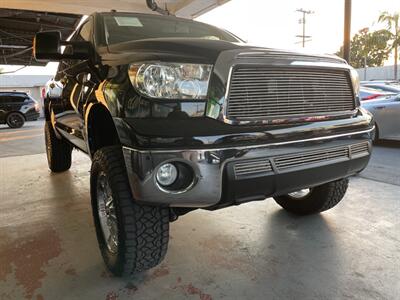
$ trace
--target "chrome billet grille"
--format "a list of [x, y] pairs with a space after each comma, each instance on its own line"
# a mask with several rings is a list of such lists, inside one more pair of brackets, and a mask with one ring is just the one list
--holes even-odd
[[343, 64], [346, 62], [341, 59], [332, 57], [316, 56], [304, 54], [295, 53], [286, 51], [279, 51], [267, 50], [269, 51], [246, 52], [238, 54], [236, 58], [240, 60], [265, 59], [278, 60], [276, 59], [287, 60], [291, 60], [302, 61], [313, 62], [336, 63]]
[[231, 76], [226, 113], [227, 119], [244, 120], [256, 120], [284, 118], [307, 116], [320, 116], [325, 114], [351, 111], [355, 109], [354, 98], [350, 78], [347, 70], [335, 70], [299, 68], [242, 67], [235, 68]]
[[311, 151], [299, 154], [300, 153], [278, 157], [274, 160], [276, 165], [279, 170], [283, 170], [289, 168], [297, 167], [305, 165], [338, 159], [346, 159], [350, 157], [349, 147], [345, 146], [346, 147], [340, 147], [321, 150]]
[[254, 159], [248, 160], [241, 162], [236, 163], [234, 166], [234, 170], [236, 178], [243, 176], [250, 175], [255, 175], [253, 174], [262, 175], [263, 173], [267, 173], [272, 171], [272, 167], [270, 162], [269, 159], [265, 158], [262, 158], [258, 159]]
[[273, 162], [277, 171], [285, 171], [291, 168], [302, 167], [310, 165], [338, 160], [347, 160], [356, 157], [366, 156], [370, 154], [370, 148], [368, 142], [357, 143], [357, 144], [341, 146], [324, 149], [302, 152], [304, 153], [298, 153], [290, 154], [268, 158], [267, 157], [263, 158], [253, 159], [237, 162], [234, 166], [235, 177], [237, 178], [255, 175], [260, 176], [264, 175], [266, 173], [274, 171], [271, 161]]

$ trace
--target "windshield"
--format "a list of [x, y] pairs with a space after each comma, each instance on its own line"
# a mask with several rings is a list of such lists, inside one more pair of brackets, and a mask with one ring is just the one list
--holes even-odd
[[216, 40], [222, 40], [232, 42], [239, 42], [239, 40], [232, 35], [215, 27], [202, 23], [173, 17], [132, 14], [103, 14], [105, 38], [108, 45], [129, 41], [153, 38], [198, 38]]

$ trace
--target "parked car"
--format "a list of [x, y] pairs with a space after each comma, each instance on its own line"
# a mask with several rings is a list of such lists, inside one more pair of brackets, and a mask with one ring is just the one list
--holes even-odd
[[23, 126], [26, 121], [33, 121], [38, 119], [40, 115], [39, 105], [37, 101], [32, 98], [31, 96], [26, 93], [22, 92], [0, 92], [0, 124], [7, 124], [11, 128], [19, 128]]
[[128, 13], [111, 12], [93, 14], [78, 28], [69, 41], [62, 41], [59, 32], [40, 32], [35, 36], [35, 59], [61, 61], [53, 86], [63, 86], [61, 95], [53, 96], [49, 94], [45, 102], [45, 131], [48, 166], [54, 172], [67, 171], [71, 166], [71, 152], [73, 148], [80, 149], [92, 159], [90, 178], [93, 215], [99, 244], [104, 261], [111, 272], [120, 275], [146, 270], [159, 264], [166, 254], [169, 237], [169, 223], [182, 215], [199, 208], [213, 210], [271, 197], [286, 210], [301, 215], [318, 213], [330, 209], [341, 201], [347, 189], [349, 177], [364, 169], [370, 158], [373, 117], [358, 105], [359, 79], [356, 71], [343, 60], [335, 56], [318, 56], [247, 45], [227, 32], [206, 24], [174, 17]]
[[45, 97], [54, 99], [59, 98], [62, 96], [63, 87], [62, 83], [54, 80], [54, 78], [53, 78], [46, 82], [44, 94], [45, 94]]
[[395, 95], [395, 96], [376, 99], [377, 100], [366, 101], [362, 101], [362, 107], [366, 109], [373, 114], [375, 122], [375, 129], [373, 139], [376, 142], [381, 139], [396, 140], [400, 140], [400, 95]]
[[361, 101], [367, 101], [381, 98], [390, 97], [391, 97], [397, 94], [389, 92], [378, 90], [373, 88], [361, 86], [360, 91], [360, 97]]
[[372, 88], [378, 91], [396, 94], [400, 94], [400, 85], [398, 84], [379, 83], [376, 83], [372, 81], [371, 82], [363, 83], [362, 85], [363, 87]]
[[361, 85], [363, 85], [369, 83], [383, 84], [396, 85], [400, 85], [400, 81], [398, 80], [384, 80], [372, 79], [374, 80], [365, 81], [361, 81]]

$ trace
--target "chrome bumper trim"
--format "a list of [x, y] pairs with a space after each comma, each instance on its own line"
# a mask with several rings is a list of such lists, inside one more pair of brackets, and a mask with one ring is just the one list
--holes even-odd
[[[141, 150], [123, 146], [123, 152], [129, 180], [134, 199], [149, 204], [165, 205], [173, 207], [208, 207], [216, 204], [221, 200], [223, 184], [223, 171], [236, 162], [261, 158], [273, 158], [278, 156], [325, 148], [356, 144], [367, 140], [370, 146], [370, 133], [374, 128], [350, 133], [333, 135], [324, 137], [251, 146], [203, 149], [147, 150]], [[169, 193], [158, 188], [155, 178], [155, 174], [160, 164], [179, 161], [188, 165], [193, 169], [195, 177], [195, 184], [181, 193]], [[350, 176], [361, 169], [348, 172], [344, 171], [343, 176]], [[337, 161], [326, 162], [326, 166], [337, 163]], [[313, 164], [309, 166], [302, 166], [303, 169], [312, 168]], [[351, 161], [359, 157], [351, 157], [346, 161]], [[281, 172], [289, 173], [294, 171], [290, 169]], [[294, 147], [295, 143], [300, 145]]]
[[123, 148], [128, 150], [135, 151], [142, 153], [173, 153], [187, 151], [211, 151], [234, 150], [241, 150], [262, 148], [266, 147], [287, 145], [315, 141], [320, 141], [338, 138], [342, 137], [362, 134], [369, 133], [376, 129], [374, 125], [373, 127], [366, 130], [359, 131], [347, 133], [333, 135], [314, 138], [298, 140], [293, 141], [277, 142], [258, 145], [240, 146], [236, 146], [219, 148], [215, 148], [211, 147], [206, 149], [168, 149], [160, 150], [162, 149], [148, 150], [144, 150], [123, 146]]

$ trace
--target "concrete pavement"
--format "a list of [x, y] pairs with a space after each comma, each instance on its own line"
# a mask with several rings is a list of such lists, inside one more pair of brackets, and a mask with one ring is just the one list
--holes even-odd
[[[22, 130], [41, 129], [40, 122], [21, 129], [19, 133], [3, 134], [14, 131], [0, 130], [0, 213], [0, 299], [203, 299], [400, 299], [400, 187], [398, 183], [400, 148], [396, 144], [382, 145], [375, 149], [371, 165], [360, 176], [352, 178], [349, 190], [344, 200], [334, 209], [319, 215], [308, 217], [295, 217], [285, 212], [271, 199], [213, 212], [199, 210], [182, 217], [171, 225], [171, 239], [166, 259], [159, 267], [131, 278], [114, 278], [105, 270], [97, 245], [91, 214], [89, 194], [89, 180], [90, 160], [84, 155], [74, 150], [72, 170], [61, 174], [52, 174], [48, 171], [42, 138], [35, 131], [22, 133]], [[32, 135], [28, 138], [10, 140], [12, 137]]]
[[45, 153], [45, 148], [43, 130], [43, 121], [37, 121], [33, 122], [26, 122], [23, 128], [15, 129], [11, 129], [6, 125], [0, 125], [0, 157], [5, 157], [27, 155]]
[[360, 175], [360, 177], [371, 179], [376, 181], [388, 183], [393, 184], [400, 186], [400, 141], [380, 141], [373, 149], [373, 154], [371, 158], [370, 162], [367, 168]]

